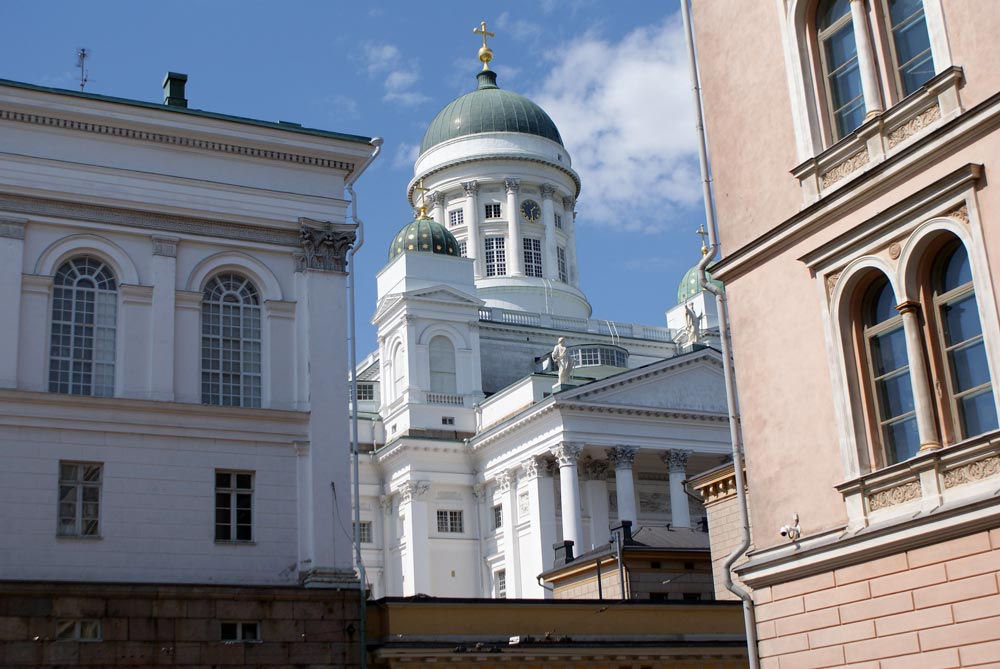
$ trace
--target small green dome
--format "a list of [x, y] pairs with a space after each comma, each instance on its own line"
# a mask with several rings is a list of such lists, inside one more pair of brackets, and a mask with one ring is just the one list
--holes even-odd
[[421, 154], [436, 145], [454, 138], [481, 133], [494, 132], [512, 132], [536, 135], [563, 144], [560, 133], [552, 120], [544, 110], [532, 101], [518, 94], [500, 89], [496, 84], [496, 73], [490, 70], [483, 70], [477, 76], [479, 84], [477, 89], [454, 100], [439, 112], [427, 128], [420, 147]]
[[393, 239], [388, 254], [388, 261], [392, 260], [404, 252], [418, 252], [439, 254], [459, 257], [459, 244], [453, 234], [442, 225], [433, 219], [423, 216], [419, 216], [414, 220], [400, 229]]
[[[686, 272], [678, 287], [677, 294], [677, 304], [682, 304], [702, 291], [697, 264]], [[713, 278], [711, 273], [706, 272], [709, 281], [720, 289], [725, 289], [722, 282]]]

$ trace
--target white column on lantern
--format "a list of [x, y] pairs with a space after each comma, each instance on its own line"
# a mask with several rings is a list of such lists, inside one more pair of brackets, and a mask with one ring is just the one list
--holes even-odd
[[511, 178], [506, 178], [504, 182], [507, 196], [507, 216], [510, 245], [509, 251], [511, 272], [512, 276], [520, 276], [524, 274], [523, 263], [523, 246], [518, 209], [518, 200], [519, 184], [518, 180]]
[[553, 197], [556, 191], [555, 187], [549, 184], [543, 184], [540, 189], [542, 197], [542, 219], [545, 231], [545, 261], [543, 267], [543, 277], [550, 280], [558, 280], [557, 242], [553, 201]]
[[551, 450], [559, 465], [560, 483], [560, 492], [563, 526], [563, 540], [570, 540], [574, 542], [574, 547], [582, 545], [582, 521], [580, 507], [580, 497], [577, 461], [582, 450], [582, 444], [564, 442]]
[[637, 508], [633, 476], [633, 463], [639, 448], [620, 445], [607, 450], [608, 459], [615, 466], [618, 515], [618, 521], [630, 520], [634, 527], [637, 523]]
[[441, 225], [447, 226], [445, 219], [445, 213], [444, 209], [445, 197], [443, 193], [437, 191], [429, 194], [428, 198], [432, 206], [432, 218]]
[[687, 494], [684, 489], [684, 483], [686, 479], [686, 467], [692, 451], [675, 449], [664, 452], [661, 457], [668, 468], [671, 512], [671, 526], [675, 528], [691, 528], [691, 521]]
[[566, 249], [567, 257], [567, 263], [568, 283], [575, 287], [579, 287], [579, 274], [577, 264], [577, 260], [575, 240], [575, 213], [574, 209], [575, 203], [574, 199], [570, 197], [563, 197], [564, 214], [563, 219], [564, 232], [567, 237], [567, 245]]
[[474, 276], [476, 280], [483, 278], [484, 274], [483, 250], [479, 227], [479, 211], [478, 198], [479, 186], [476, 180], [461, 183], [466, 195], [466, 199], [463, 208], [463, 217], [467, 232], [467, 257], [474, 259]]

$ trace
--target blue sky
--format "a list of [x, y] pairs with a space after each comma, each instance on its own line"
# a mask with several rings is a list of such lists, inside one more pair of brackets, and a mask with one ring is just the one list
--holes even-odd
[[[359, 326], [366, 325], [375, 305], [375, 273], [383, 266], [391, 235], [413, 217], [404, 195], [417, 147], [427, 124], [446, 103], [474, 87], [480, 39], [471, 32], [483, 19], [497, 36], [491, 40], [500, 86], [531, 97], [554, 117], [584, 184], [577, 206], [577, 237], [581, 285], [594, 307], [594, 317], [664, 326], [664, 311], [674, 304], [677, 285], [685, 270], [697, 261], [700, 240], [694, 233], [702, 218], [692, 102], [677, 2], [536, 0], [532, 2], [327, 2], [234, 0], [155, 2], [142, 0], [74, 2], [38, 0], [4, 0], [0, 5], [0, 77], [48, 86], [78, 88], [77, 47], [90, 49], [88, 92], [160, 102], [162, 77], [167, 70], [188, 73], [187, 97], [194, 108], [385, 138], [383, 154], [358, 183], [359, 215], [366, 222], [367, 242], [357, 258]], [[374, 328], [359, 328], [359, 356], [374, 346]]]

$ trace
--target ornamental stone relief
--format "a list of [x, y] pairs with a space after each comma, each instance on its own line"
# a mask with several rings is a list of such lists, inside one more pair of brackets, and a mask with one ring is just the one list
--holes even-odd
[[889, 148], [891, 149], [931, 124], [941, 118], [941, 111], [938, 105], [934, 105], [895, 129], [888, 135], [887, 142]]
[[944, 474], [944, 485], [946, 489], [969, 483], [980, 481], [1000, 474], [1000, 456], [994, 456], [951, 469]]
[[669, 507], [669, 498], [668, 494], [656, 492], [638, 492], [639, 511], [651, 513], [668, 511]]
[[529, 515], [530, 507], [530, 503], [529, 494], [525, 492], [520, 494], [518, 497], [518, 514], [519, 518], [524, 518]]
[[832, 299], [832, 295], [836, 287], [838, 281], [840, 277], [840, 272], [835, 272], [837, 273], [830, 274], [826, 276], [825, 281], [826, 292], [828, 301]]
[[822, 186], [824, 189], [830, 187], [835, 183], [852, 174], [869, 162], [869, 157], [867, 149], [863, 149], [822, 175]]
[[302, 250], [294, 254], [297, 271], [313, 270], [346, 272], [346, 252], [353, 244], [356, 238], [354, 226], [335, 226], [331, 223], [325, 223], [309, 220], [309, 223], [320, 223], [322, 227], [306, 224], [307, 219], [300, 219], [300, 241]]
[[430, 489], [431, 486], [429, 481], [406, 481], [400, 488], [400, 497], [402, 503], [409, 503], [423, 498]]
[[968, 225], [970, 221], [968, 209], [966, 203], [963, 203], [950, 211], [945, 215]]
[[869, 509], [873, 512], [885, 508], [897, 505], [921, 497], [921, 487], [918, 481], [912, 481], [901, 485], [874, 493], [868, 497]]

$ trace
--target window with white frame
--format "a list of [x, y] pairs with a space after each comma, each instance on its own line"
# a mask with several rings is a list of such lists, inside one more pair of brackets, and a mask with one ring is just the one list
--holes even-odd
[[253, 542], [253, 502], [254, 476], [253, 472], [216, 470], [215, 475], [215, 540], [219, 542]]
[[506, 599], [506, 569], [496, 570], [494, 577], [496, 599]]
[[568, 282], [568, 268], [565, 248], [561, 246], [557, 246], [557, 256], [558, 276], [560, 281], [566, 283]]
[[523, 247], [524, 272], [526, 276], [541, 278], [543, 276], [542, 265], [541, 240], [537, 238], [526, 237], [522, 239]]
[[459, 243], [459, 255], [462, 257], [468, 257], [468, 251], [467, 240], [462, 239]]
[[65, 618], [56, 620], [56, 641], [96, 642], [102, 640], [101, 621], [97, 619]]
[[628, 363], [628, 352], [618, 347], [596, 345], [598, 346], [582, 346], [571, 349], [571, 356], [574, 367], [603, 366], [609, 366], [626, 368]]
[[257, 642], [261, 640], [259, 623], [255, 621], [225, 621], [220, 624], [220, 641], [233, 643], [238, 642]]
[[211, 278], [204, 288], [201, 314], [202, 328], [202, 403], [226, 406], [261, 407], [262, 368], [261, 309], [258, 291], [250, 280], [234, 272], [224, 272]]
[[357, 397], [358, 401], [373, 401], [375, 397], [374, 383], [370, 382], [357, 382]]
[[361, 521], [359, 525], [357, 525], [358, 530], [357, 535], [361, 544], [373, 544], [373, 526], [371, 521]]
[[54, 274], [49, 365], [49, 392], [107, 397], [114, 396], [115, 377], [116, 323], [118, 294], [115, 275], [107, 264], [97, 258], [82, 256], [65, 261]]
[[554, 213], [554, 224], [557, 229], [562, 229], [563, 227], [562, 219], [562, 215], [558, 213]]
[[897, 85], [903, 97], [912, 93], [934, 76], [935, 72], [930, 42], [922, 0], [885, 0], [885, 8], [894, 62], [894, 70]]
[[393, 400], [401, 397], [406, 388], [406, 353], [402, 344], [397, 344], [393, 350], [392, 360], [393, 390]]
[[835, 138], [843, 137], [861, 124], [865, 115], [865, 106], [859, 62], [851, 11], [849, 0], [827, 0], [818, 7], [816, 26], [828, 109], [835, 132]]
[[437, 524], [437, 531], [440, 533], [464, 533], [463, 522], [463, 510], [439, 510], [436, 512]]
[[485, 258], [485, 271], [487, 277], [500, 276], [506, 275], [505, 237], [493, 236], [484, 238]]
[[464, 224], [464, 211], [461, 209], [454, 209], [449, 212], [449, 227], [455, 227], [460, 226]]
[[430, 341], [428, 347], [430, 379], [430, 391], [436, 393], [455, 394], [457, 390], [456, 377], [456, 365], [455, 348], [450, 339], [441, 335], [433, 337]]
[[500, 529], [503, 525], [503, 521], [502, 504], [497, 504], [492, 507], [493, 515], [493, 529]]
[[99, 463], [67, 462], [60, 461], [59, 466], [59, 494], [57, 534], [61, 536], [78, 537], [96, 537], [100, 535], [100, 509], [103, 465]]
[[486, 203], [485, 206], [485, 219], [497, 219], [501, 218], [501, 205], [498, 203]]

